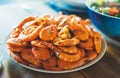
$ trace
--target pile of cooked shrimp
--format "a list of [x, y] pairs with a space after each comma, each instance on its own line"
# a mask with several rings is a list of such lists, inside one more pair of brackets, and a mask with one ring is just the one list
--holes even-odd
[[22, 22], [19, 23], [17, 27], [16, 26], [10, 35], [10, 38], [6, 41], [7, 47], [12, 58], [14, 58], [14, 60], [25, 65], [26, 65], [37, 68], [48, 70], [52, 70], [57, 71], [71, 69], [79, 67], [84, 65], [93, 60], [100, 54], [102, 47], [102, 37], [100, 33], [94, 30], [92, 26], [90, 25], [90, 21], [91, 20], [87, 19], [84, 20], [79, 17], [75, 15], [65, 15], [61, 14], [56, 17], [51, 15], [43, 15], [39, 17], [30, 16], [25, 18]]

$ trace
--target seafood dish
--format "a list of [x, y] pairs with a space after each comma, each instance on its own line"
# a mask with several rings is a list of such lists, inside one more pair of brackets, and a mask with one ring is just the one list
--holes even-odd
[[102, 34], [99, 32], [94, 30], [93, 26], [89, 23], [91, 23], [90, 19], [83, 19], [75, 15], [66, 15], [60, 14], [57, 16], [46, 14], [47, 15], [35, 16], [31, 16], [27, 17], [24, 19], [14, 28], [6, 42], [7, 47], [9, 51], [10, 56], [17, 62], [21, 64], [35, 68], [39, 68], [40, 69], [56, 71], [69, 70], [80, 67], [90, 62], [99, 56], [99, 55], [102, 51], [102, 47], [103, 41]]

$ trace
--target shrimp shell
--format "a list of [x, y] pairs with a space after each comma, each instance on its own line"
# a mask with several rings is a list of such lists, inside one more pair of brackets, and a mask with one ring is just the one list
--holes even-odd
[[45, 41], [50, 41], [54, 39], [57, 35], [57, 31], [56, 26], [49, 26], [45, 27], [41, 30], [39, 35], [40, 39], [44, 40]]
[[84, 28], [85, 27], [80, 24], [76, 24], [76, 23], [73, 25], [68, 26], [71, 31], [73, 32], [74, 36], [76, 36], [81, 40], [83, 41], [88, 39], [89, 38], [89, 34], [88, 31]]
[[[42, 25], [40, 26], [38, 26], [35, 30], [34, 28], [33, 33], [31, 30], [31, 33], [27, 34], [23, 34], [28, 31], [24, 30], [20, 33], [20, 34], [19, 38], [24, 41], [31, 41], [38, 37], [39, 33], [43, 27]], [[31, 29], [32, 31], [32, 28]]]
[[7, 44], [12, 46], [21, 47], [28, 46], [28, 43], [21, 40], [22, 39], [16, 38], [11, 38], [6, 41]]
[[64, 61], [60, 59], [57, 61], [57, 63], [60, 68], [67, 69], [71, 69], [84, 65], [86, 62], [86, 58], [82, 58], [77, 61], [75, 62], [70, 62]]
[[21, 63], [26, 65], [30, 64], [28, 62], [21, 58], [20, 54], [16, 53], [14, 53], [10, 51], [10, 55], [16, 62]]
[[28, 17], [26, 17], [23, 21], [19, 23], [19, 25], [15, 28], [14, 29], [10, 36], [12, 38], [17, 38], [23, 29], [24, 28], [22, 28], [25, 23], [32, 21], [36, 19], [36, 17], [30, 16]]
[[36, 67], [40, 67], [40, 61], [34, 57], [33, 52], [32, 54], [32, 49], [28, 48], [24, 49], [21, 53], [21, 57], [28, 62], [32, 64], [29, 65], [32, 65]]
[[63, 51], [67, 53], [77, 53], [78, 50], [76, 46], [65, 46], [67, 47], [60, 46], [59, 48]]
[[46, 60], [50, 58], [51, 56], [49, 49], [47, 48], [34, 47], [32, 48], [32, 52], [36, 58], [42, 60]]
[[81, 28], [79, 29], [74, 31], [74, 35], [78, 37], [79, 39], [83, 41], [88, 39], [89, 38], [89, 34], [87, 30], [82, 26], [78, 26]]
[[19, 47], [15, 46], [7, 45], [7, 47], [10, 51], [14, 53], [19, 52], [20, 52], [25, 48], [23, 47]]
[[41, 41], [41, 43], [51, 49], [55, 52], [64, 52], [56, 46], [55, 47], [52, 43], [44, 41]]
[[30, 17], [25, 17], [27, 18], [23, 19], [23, 21], [19, 23], [18, 27], [22, 28], [25, 23], [35, 20], [37, 17], [32, 16], [28, 16]]
[[81, 53], [81, 58], [84, 58], [86, 55], [85, 50], [81, 48], [80, 47]]
[[87, 50], [93, 49], [94, 47], [94, 43], [92, 38], [87, 39], [89, 40], [84, 41], [80, 41], [79, 46]]
[[99, 54], [101, 52], [102, 46], [102, 38], [100, 33], [98, 32], [94, 32], [94, 41], [95, 51]]
[[17, 38], [23, 29], [19, 27], [15, 27], [11, 34], [10, 33], [10, 38]]
[[96, 58], [97, 57], [97, 53], [94, 51], [88, 51], [87, 56], [87, 60], [90, 61]]
[[[78, 39], [72, 38], [74, 39], [70, 39], [60, 40], [57, 45], [58, 46], [71, 46], [79, 44], [80, 40]], [[54, 45], [56, 45], [55, 43]]]
[[47, 68], [45, 67], [55, 67], [57, 65], [57, 61], [55, 57], [53, 57], [49, 58], [49, 59], [42, 62], [43, 66], [43, 67]]
[[40, 47], [43, 48], [47, 48], [47, 46], [43, 45], [40, 40], [33, 40], [32, 42], [31, 40], [31, 45], [34, 46]]
[[78, 52], [74, 54], [70, 54], [62, 52], [58, 53], [58, 58], [65, 61], [69, 62], [73, 62], [78, 61], [81, 57], [81, 51], [79, 49]]

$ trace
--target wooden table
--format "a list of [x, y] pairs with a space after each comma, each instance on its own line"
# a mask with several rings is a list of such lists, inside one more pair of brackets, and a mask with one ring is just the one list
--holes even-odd
[[[112, 42], [108, 44], [106, 53], [105, 54], [101, 60], [95, 64], [85, 69], [78, 71], [69, 73], [59, 74], [51, 74], [38, 72], [27, 69], [23, 67], [16, 63], [12, 60], [11, 59], [8, 54], [5, 46], [4, 45], [4, 41], [7, 36], [13, 28], [13, 27], [17, 25], [17, 23], [23, 19], [25, 17], [30, 15], [32, 14], [21, 7], [21, 4], [14, 4], [16, 5], [11, 4], [13, 5], [1, 6], [0, 9], [0, 24], [1, 28], [0, 29], [0, 53], [2, 53], [3, 57], [2, 64], [2, 68], [0, 70], [0, 78], [120, 78], [120, 47], [116, 47], [112, 45]], [[28, 2], [24, 4], [27, 4], [28, 6], [32, 6], [33, 9], [41, 14], [44, 13], [58, 14], [56, 12], [47, 5], [40, 1], [35, 1], [33, 2]]]

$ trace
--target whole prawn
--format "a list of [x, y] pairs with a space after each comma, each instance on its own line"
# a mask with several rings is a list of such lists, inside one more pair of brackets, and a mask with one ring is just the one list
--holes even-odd
[[49, 49], [47, 48], [34, 47], [33, 46], [32, 51], [33, 55], [38, 59], [42, 60], [46, 60], [50, 58], [51, 56]]
[[34, 57], [33, 52], [32, 54], [32, 49], [28, 48], [24, 49], [21, 53], [21, 57], [25, 60], [31, 64], [28, 65], [36, 67], [40, 67], [41, 65], [40, 66], [40, 61]]
[[32, 32], [27, 33], [25, 33], [29, 31], [26, 29], [21, 32], [19, 36], [20, 39], [24, 41], [31, 41], [38, 37], [39, 33], [42, 29], [44, 26], [43, 25], [39, 26], [35, 27], [37, 26], [31, 26], [33, 27], [29, 29], [31, 30], [28, 30]]
[[39, 35], [40, 39], [47, 41], [50, 41], [54, 39], [57, 35], [57, 31], [56, 26], [46, 26], [48, 27], [44, 27], [40, 32]]
[[86, 63], [86, 58], [82, 58], [82, 59], [77, 60], [79, 61], [74, 62], [70, 62], [64, 61], [60, 59], [57, 61], [57, 65], [61, 68], [66, 69], [64, 70], [68, 69], [72, 69], [83, 65]]
[[78, 52], [74, 54], [70, 54], [62, 52], [58, 53], [58, 58], [65, 61], [69, 62], [73, 62], [78, 61], [81, 57], [81, 51], [79, 49]]
[[29, 16], [30, 17], [26, 17], [23, 21], [19, 23], [17, 27], [16, 26], [10, 36], [12, 38], [17, 38], [23, 29], [22, 27], [24, 27], [22, 26], [28, 22], [35, 20], [37, 17]]

